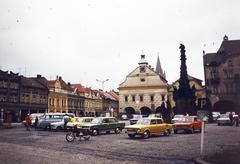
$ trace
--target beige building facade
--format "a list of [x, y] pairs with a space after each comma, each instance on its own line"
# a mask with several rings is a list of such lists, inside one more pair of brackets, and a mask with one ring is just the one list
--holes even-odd
[[[152, 113], [160, 112], [160, 107], [161, 109], [162, 104], [167, 105], [168, 91], [168, 85], [165, 79], [165, 74], [162, 73], [162, 70], [158, 72], [154, 71], [145, 59], [145, 55], [141, 55], [141, 59], [139, 63], [138, 62], [139, 66], [130, 73], [126, 77], [125, 81], [119, 85], [119, 113], [125, 113], [129, 115], [137, 113], [138, 114], [148, 115]], [[160, 69], [155, 69], [158, 70]]]
[[[196, 78], [188, 75], [189, 82], [191, 89], [194, 85], [195, 89], [196, 102], [196, 106], [198, 102], [198, 99], [201, 99], [206, 98], [206, 95], [204, 86], [202, 84], [202, 80]], [[170, 103], [172, 108], [173, 108], [173, 110], [176, 105], [174, 99], [173, 101], [173, 97], [174, 87], [178, 89], [179, 87], [179, 79], [178, 79], [169, 86], [168, 97], [168, 99]]]

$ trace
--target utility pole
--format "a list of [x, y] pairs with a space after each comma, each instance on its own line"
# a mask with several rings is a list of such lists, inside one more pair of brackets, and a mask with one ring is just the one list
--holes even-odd
[[100, 82], [101, 84], [102, 82], [102, 90], [104, 93], [104, 83], [110, 79], [102, 80], [104, 81], [96, 79], [96, 81]]

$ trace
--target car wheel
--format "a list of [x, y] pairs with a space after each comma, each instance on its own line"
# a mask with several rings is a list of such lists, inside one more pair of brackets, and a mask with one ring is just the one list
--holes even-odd
[[192, 127], [192, 129], [190, 131], [191, 134], [195, 133], [194, 132], [194, 127]]
[[171, 133], [171, 130], [169, 129], [167, 129], [168, 135], [172, 134]]
[[84, 140], [89, 140], [90, 139], [90, 135], [86, 135], [88, 136], [83, 136]]
[[120, 128], [117, 127], [115, 130], [115, 133], [118, 134], [121, 132]]
[[44, 128], [44, 130], [47, 130], [49, 126], [47, 124]]
[[134, 138], [136, 136], [133, 134], [128, 134], [129, 138]]
[[164, 131], [163, 135], [165, 136], [169, 135], [169, 133], [167, 129], [166, 131]]
[[143, 136], [144, 139], [146, 139], [150, 137], [150, 132], [149, 131], [145, 131], [142, 136]]
[[97, 129], [94, 129], [92, 132], [92, 134], [93, 136], [97, 136], [99, 133]]
[[178, 131], [176, 130], [174, 130], [174, 134], [177, 134]]
[[63, 130], [64, 129], [60, 126], [59, 125], [56, 129], [57, 132], [59, 132]]

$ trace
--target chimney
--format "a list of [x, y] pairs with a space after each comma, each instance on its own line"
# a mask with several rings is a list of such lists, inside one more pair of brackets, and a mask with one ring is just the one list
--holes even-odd
[[69, 82], [66, 84], [69, 86], [71, 86], [71, 83]]
[[41, 75], [37, 74], [37, 79], [41, 78]]
[[63, 77], [59, 76], [59, 80], [62, 80], [62, 78]]

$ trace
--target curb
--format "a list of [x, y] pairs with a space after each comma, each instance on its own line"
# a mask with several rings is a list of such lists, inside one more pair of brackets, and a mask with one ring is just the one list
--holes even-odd
[[198, 164], [212, 164], [208, 162], [203, 160], [204, 159], [198, 158], [197, 157], [194, 161]]

